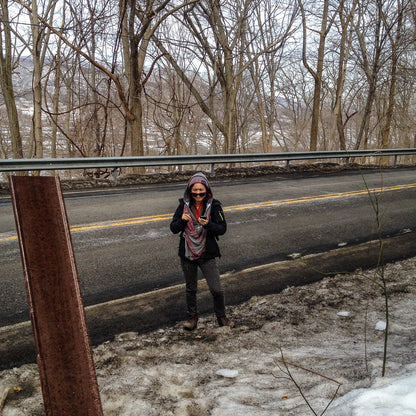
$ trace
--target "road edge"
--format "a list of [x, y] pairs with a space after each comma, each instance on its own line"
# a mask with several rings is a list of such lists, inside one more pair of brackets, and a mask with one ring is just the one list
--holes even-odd
[[[358, 269], [367, 269], [376, 267], [380, 257], [380, 241], [376, 240], [353, 246], [344, 247], [325, 252], [298, 258], [254, 267], [240, 271], [223, 274], [221, 278], [226, 295], [226, 305], [233, 305], [244, 302], [254, 296], [262, 296], [279, 292], [290, 286], [306, 285], [327, 277], [342, 273], [350, 273]], [[180, 284], [150, 292], [91, 306], [85, 307], [89, 334], [93, 346], [112, 339], [117, 334], [133, 331], [142, 333], [175, 323], [185, 317], [185, 306], [184, 285]], [[0, 370], [36, 361], [32, 329], [30, 322], [25, 322], [0, 328]], [[415, 231], [382, 239], [384, 265], [393, 262], [416, 256], [416, 240]], [[212, 313], [212, 300], [206, 282], [200, 281], [198, 297], [200, 314]], [[234, 320], [238, 323], [238, 317], [233, 317]]]

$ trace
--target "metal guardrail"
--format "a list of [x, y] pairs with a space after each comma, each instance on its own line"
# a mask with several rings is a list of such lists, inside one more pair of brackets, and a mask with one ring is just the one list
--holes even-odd
[[214, 173], [214, 165], [219, 164], [280, 161], [285, 161], [288, 168], [290, 161], [298, 160], [339, 159], [345, 159], [347, 166], [352, 158], [361, 157], [373, 157], [394, 156], [394, 160], [393, 165], [396, 166], [398, 156], [407, 155], [416, 155], [416, 148], [404, 148], [400, 149], [383, 149], [361, 150], [335, 151], [295, 152], [271, 153], [233, 154], [211, 155], [156, 156], [114, 157], [78, 158], [14, 159], [0, 159], [0, 172], [32, 171], [51, 170], [67, 170], [82, 169], [105, 168], [117, 169], [123, 167], [140, 167], [186, 165], [207, 164], [211, 165], [212, 173]]

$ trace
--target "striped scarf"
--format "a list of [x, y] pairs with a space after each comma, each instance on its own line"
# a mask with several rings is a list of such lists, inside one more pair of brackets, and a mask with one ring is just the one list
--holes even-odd
[[[184, 232], [185, 242], [186, 240], [185, 249], [185, 257], [191, 260], [195, 260], [199, 259], [205, 250], [206, 242], [207, 231], [197, 220], [195, 216], [189, 206], [189, 201], [184, 206], [184, 213], [191, 215], [191, 220], [188, 221]], [[207, 201], [207, 204], [204, 215], [209, 219], [210, 214], [211, 210], [212, 198]]]

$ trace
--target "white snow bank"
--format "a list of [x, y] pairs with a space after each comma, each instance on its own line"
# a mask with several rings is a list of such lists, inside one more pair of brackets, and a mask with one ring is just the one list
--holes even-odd
[[368, 389], [362, 389], [354, 390], [342, 397], [334, 401], [327, 413], [328, 416], [416, 416], [416, 372], [390, 382], [386, 385], [373, 387]]

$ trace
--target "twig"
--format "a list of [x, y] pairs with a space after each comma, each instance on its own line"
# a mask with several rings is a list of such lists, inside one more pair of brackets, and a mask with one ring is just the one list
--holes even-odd
[[[281, 347], [279, 347], [280, 352], [282, 357], [282, 359], [275, 358], [275, 362], [283, 364], [286, 370], [286, 375], [289, 377], [296, 387], [307, 405], [315, 416], [318, 416], [318, 414], [313, 408], [311, 404], [303, 392], [302, 388], [297, 382], [294, 377], [291, 373], [289, 367], [290, 366], [294, 367], [313, 374], [335, 383], [338, 385], [334, 394], [329, 402], [325, 408], [319, 416], [322, 416], [323, 416], [337, 395], [342, 383], [339, 382], [329, 377], [323, 375], [317, 372], [303, 367], [297, 364], [291, 363], [285, 360], [284, 357], [283, 352]], [[277, 364], [279, 368], [281, 367]]]
[[2, 411], [4, 407], [5, 402], [9, 393], [11, 389], [10, 387], [5, 389], [0, 397], [0, 416], [2, 413]]
[[338, 391], [340, 388], [342, 384], [339, 384], [334, 394], [321, 414], [321, 416], [324, 415], [324, 414], [335, 399], [337, 395]]
[[341, 385], [343, 384], [331, 378], [321, 374], [313, 370], [308, 369], [301, 366], [297, 364], [291, 363], [285, 360], [281, 360], [276, 358], [275, 360], [285, 365], [285, 366], [289, 365], [305, 371], [319, 376], [335, 383], [339, 385]]
[[[300, 394], [304, 400], [306, 404], [310, 409], [315, 416], [319, 416], [317, 414], [311, 405], [309, 401], [303, 392], [302, 388], [301, 387], [297, 382], [291, 373], [288, 365], [284, 360], [280, 360], [276, 359], [278, 361], [279, 361], [284, 364], [286, 371], [287, 375], [298, 390]], [[283, 354], [281, 350], [282, 355], [283, 357]]]
[[379, 245], [379, 253], [376, 268], [374, 275], [374, 279], [369, 279], [378, 285], [382, 290], [385, 302], [385, 310], [386, 328], [384, 334], [384, 343], [382, 369], [382, 377], [385, 376], [387, 360], [387, 356], [389, 332], [389, 294], [387, 280], [385, 274], [384, 249], [384, 243], [381, 232], [383, 216], [380, 209], [380, 200], [383, 195], [383, 186], [384, 180], [381, 174], [382, 185], [378, 194], [371, 192], [363, 175], [362, 176], [363, 181], [367, 191], [372, 207], [376, 216], [377, 230]]

